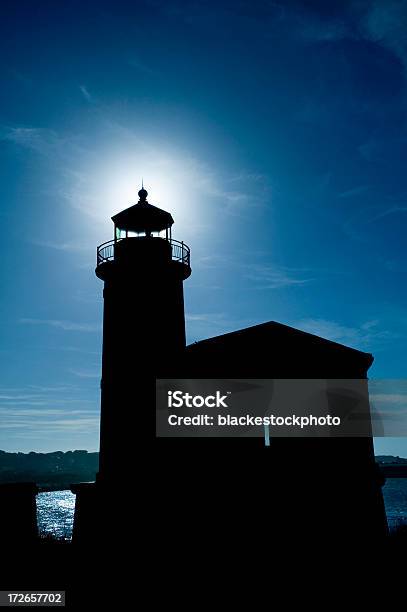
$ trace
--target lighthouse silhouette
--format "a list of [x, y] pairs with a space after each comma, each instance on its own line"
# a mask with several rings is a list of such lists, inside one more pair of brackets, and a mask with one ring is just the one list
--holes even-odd
[[372, 437], [336, 438], [275, 438], [269, 446], [260, 438], [233, 437], [185, 438], [156, 437], [155, 424], [156, 379], [319, 379], [327, 381], [332, 401], [338, 402], [335, 379], [361, 380], [367, 410], [366, 418], [370, 419], [367, 374], [373, 360], [372, 355], [272, 321], [208, 339], [186, 346], [183, 283], [191, 274], [189, 246], [172, 238], [173, 219], [171, 214], [149, 203], [147, 190], [141, 187], [138, 203], [113, 216], [114, 238], [98, 247], [96, 274], [104, 283], [103, 347], [101, 389], [100, 458], [96, 482], [72, 485], [72, 490], [76, 495], [73, 543], [116, 543], [126, 538], [134, 544], [142, 531], [148, 529], [158, 537], [163, 564], [170, 563], [174, 549], [194, 559], [197, 553], [217, 549], [235, 559], [254, 556], [258, 538], [252, 534], [266, 526], [274, 545], [306, 547], [316, 545], [336, 547], [381, 541], [387, 532], [380, 477], [375, 463]]
[[[171, 214], [147, 202], [148, 192], [143, 188], [139, 192], [139, 202], [112, 217], [114, 224], [114, 239], [98, 247], [96, 275], [104, 281], [103, 356], [102, 361], [99, 481], [117, 480], [124, 471], [123, 450], [127, 442], [133, 447], [135, 431], [148, 423], [154, 416], [152, 411], [143, 418], [142, 411], [146, 410], [154, 396], [155, 377], [168, 373], [168, 363], [179, 361], [185, 349], [185, 329], [183, 281], [191, 275], [189, 248], [182, 242], [172, 239], [171, 232], [174, 221]], [[131, 433], [133, 444], [123, 433], [123, 418], [138, 411], [136, 427]]]
[[108, 524], [119, 511], [123, 519], [123, 509], [112, 496], [112, 491], [131, 486], [136, 481], [140, 485], [139, 463], [136, 458], [145, 448], [146, 437], [155, 432], [155, 378], [171, 376], [175, 364], [180, 363], [185, 350], [185, 327], [183, 283], [190, 275], [190, 249], [186, 244], [172, 238], [173, 219], [171, 214], [149, 203], [147, 190], [142, 187], [138, 193], [139, 202], [113, 216], [114, 238], [98, 246], [96, 274], [104, 283], [103, 338], [99, 469], [95, 483], [82, 483], [71, 488], [77, 494], [73, 538], [77, 541], [93, 541], [104, 533], [110, 531]]

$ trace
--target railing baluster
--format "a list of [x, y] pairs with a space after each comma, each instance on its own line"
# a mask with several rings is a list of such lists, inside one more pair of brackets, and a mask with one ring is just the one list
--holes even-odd
[[[171, 256], [174, 261], [180, 261], [189, 266], [190, 264], [190, 248], [182, 242], [175, 240], [169, 240], [171, 248]], [[97, 265], [100, 265], [105, 262], [114, 260], [115, 256], [115, 240], [111, 240], [101, 245], [97, 248]], [[122, 239], [118, 239], [116, 242], [118, 242]]]

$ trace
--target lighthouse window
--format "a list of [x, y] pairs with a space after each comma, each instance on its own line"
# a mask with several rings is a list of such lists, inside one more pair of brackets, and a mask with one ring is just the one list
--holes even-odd
[[116, 227], [116, 239], [126, 238], [126, 231]]

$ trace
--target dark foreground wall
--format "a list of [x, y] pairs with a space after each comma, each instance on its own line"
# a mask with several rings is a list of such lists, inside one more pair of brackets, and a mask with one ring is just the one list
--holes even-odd
[[36, 495], [38, 491], [35, 483], [14, 483], [0, 485], [0, 540], [2, 547], [15, 546], [26, 546], [34, 542], [38, 534], [36, 508]]

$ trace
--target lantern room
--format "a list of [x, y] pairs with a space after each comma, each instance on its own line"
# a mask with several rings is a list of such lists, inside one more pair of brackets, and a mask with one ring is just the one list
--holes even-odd
[[111, 268], [111, 264], [138, 266], [143, 265], [152, 270], [153, 262], [164, 264], [169, 263], [176, 263], [184, 280], [191, 274], [190, 263], [190, 249], [185, 243], [172, 239], [172, 232], [173, 218], [170, 213], [151, 204], [147, 200], [148, 192], [142, 187], [138, 193], [139, 197], [138, 203], [118, 213], [111, 218], [114, 224], [114, 239], [100, 245], [97, 249], [97, 262], [96, 273], [98, 277], [104, 279], [106, 274]]
[[148, 193], [143, 187], [138, 193], [140, 202], [128, 208], [113, 216], [115, 240], [131, 237], [160, 237], [171, 241], [171, 227], [174, 222], [171, 214], [157, 207], [150, 204], [147, 200]]

